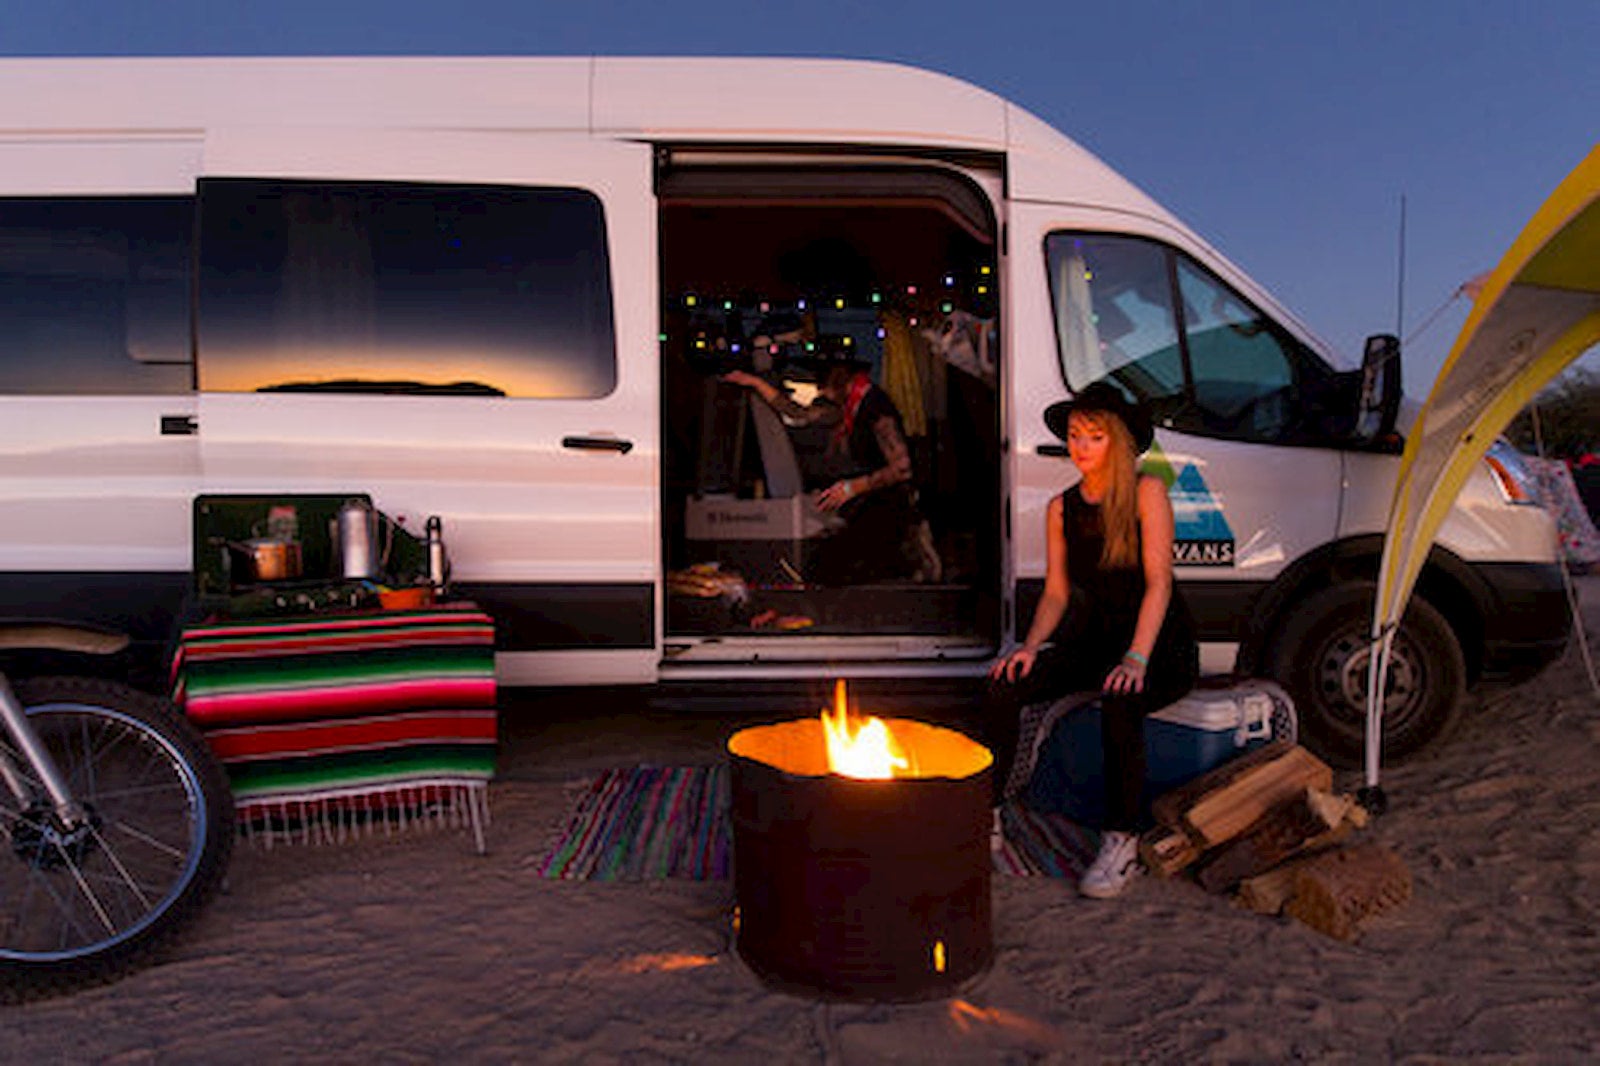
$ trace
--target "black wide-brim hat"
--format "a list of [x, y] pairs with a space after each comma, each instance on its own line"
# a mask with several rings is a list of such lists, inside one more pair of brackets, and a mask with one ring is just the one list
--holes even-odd
[[1104, 381], [1098, 381], [1086, 387], [1073, 398], [1055, 403], [1046, 409], [1043, 417], [1048, 428], [1060, 439], [1067, 440], [1069, 416], [1075, 412], [1099, 412], [1115, 415], [1126, 425], [1133, 440], [1136, 454], [1146, 452], [1154, 441], [1154, 429], [1148, 413], [1142, 404], [1129, 401], [1117, 386]]

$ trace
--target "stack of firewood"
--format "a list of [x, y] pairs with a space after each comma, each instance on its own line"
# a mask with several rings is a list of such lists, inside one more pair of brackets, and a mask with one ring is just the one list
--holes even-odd
[[1233, 893], [1241, 905], [1265, 915], [1285, 913], [1341, 941], [1354, 939], [1362, 919], [1404, 903], [1411, 895], [1411, 877], [1400, 856], [1375, 843], [1351, 843], [1350, 837], [1367, 824], [1367, 812], [1349, 795], [1332, 792], [1333, 770], [1307, 750], [1282, 740], [1252, 751], [1155, 800], [1152, 810], [1158, 825], [1141, 839], [1141, 855], [1148, 869], [1164, 877], [1190, 873], [1201, 886], [1212, 893]]

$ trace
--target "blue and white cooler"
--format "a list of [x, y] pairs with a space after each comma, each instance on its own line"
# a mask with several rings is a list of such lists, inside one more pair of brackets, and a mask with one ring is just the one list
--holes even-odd
[[[1251, 679], [1233, 682], [1226, 688], [1200, 688], [1146, 718], [1144, 728], [1146, 747], [1146, 802], [1248, 751], [1275, 740], [1297, 741], [1297, 719], [1291, 698], [1272, 681]], [[1086, 826], [1100, 827], [1105, 814], [1100, 716], [1102, 711], [1096, 694], [1078, 694], [1049, 705], [1035, 722], [1024, 721], [1021, 753], [1031, 753], [1031, 760], [1019, 759], [1018, 772], [1011, 778], [1027, 807], [1062, 814]]]

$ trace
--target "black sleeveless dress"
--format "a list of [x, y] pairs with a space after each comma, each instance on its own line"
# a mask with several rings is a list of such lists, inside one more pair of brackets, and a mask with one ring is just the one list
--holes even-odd
[[[1107, 568], [1102, 561], [1105, 537], [1101, 506], [1084, 500], [1079, 484], [1061, 494], [1071, 600], [1054, 642], [1085, 668], [1100, 671], [1096, 684], [1122, 659], [1132, 640], [1145, 590], [1145, 578], [1141, 562], [1126, 568]], [[1150, 695], [1161, 705], [1172, 702], [1191, 689], [1198, 672], [1198, 654], [1192, 619], [1179, 590], [1174, 587], [1147, 671]]]

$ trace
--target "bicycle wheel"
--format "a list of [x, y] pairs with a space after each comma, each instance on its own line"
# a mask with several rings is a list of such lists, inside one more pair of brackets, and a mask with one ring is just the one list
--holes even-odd
[[12, 761], [37, 799], [22, 808], [7, 790], [0, 790], [0, 829], [6, 853], [0, 855], [0, 1000], [26, 999], [109, 980], [150, 959], [205, 902], [219, 884], [231, 853], [233, 837], [232, 799], [223, 772], [194, 730], [168, 702], [108, 681], [85, 678], [43, 678], [17, 682], [14, 688], [33, 726], [88, 816], [77, 831], [61, 831], [28, 764], [13, 749]]

